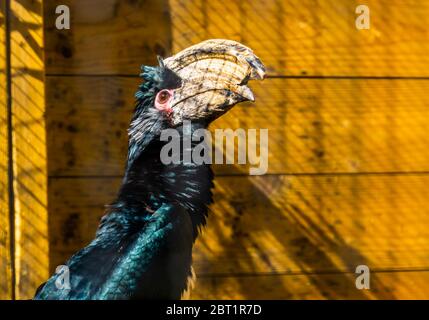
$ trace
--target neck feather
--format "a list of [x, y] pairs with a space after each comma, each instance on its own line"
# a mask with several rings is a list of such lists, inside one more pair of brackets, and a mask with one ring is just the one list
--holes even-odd
[[[161, 150], [167, 142], [160, 141], [160, 134], [165, 122], [156, 118], [152, 115], [148, 115], [142, 120], [138, 121], [134, 119], [131, 123], [130, 130], [130, 141], [127, 166], [124, 180], [119, 193], [117, 204], [125, 205], [131, 212], [149, 214], [157, 209], [164, 203], [175, 203], [184, 207], [189, 213], [194, 226], [194, 232], [195, 238], [201, 226], [205, 225], [208, 212], [208, 206], [212, 201], [213, 174], [210, 165], [184, 162], [183, 147], [181, 151], [180, 162], [175, 164], [162, 164], [160, 157]], [[189, 129], [193, 132], [198, 129], [205, 128], [205, 124], [193, 122]], [[180, 145], [183, 146], [183, 127], [178, 127], [177, 130], [180, 136]], [[190, 145], [192, 150], [199, 143], [191, 141]], [[145, 132], [145, 135], [140, 135], [139, 132]]]

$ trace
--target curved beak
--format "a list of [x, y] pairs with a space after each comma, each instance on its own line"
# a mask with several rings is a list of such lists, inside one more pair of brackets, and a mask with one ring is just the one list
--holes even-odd
[[173, 110], [172, 121], [174, 125], [181, 123], [185, 119], [193, 120], [204, 119], [213, 120], [227, 111], [236, 104], [245, 101], [255, 101], [253, 93], [247, 85], [249, 80], [262, 80], [265, 75], [265, 68], [259, 58], [253, 54], [252, 50], [235, 41], [214, 39], [202, 42], [164, 60], [165, 65], [179, 75], [182, 80], [182, 86], [175, 90], [171, 105]]

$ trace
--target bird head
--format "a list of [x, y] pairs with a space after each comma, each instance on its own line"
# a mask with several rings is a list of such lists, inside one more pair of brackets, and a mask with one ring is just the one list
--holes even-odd
[[213, 39], [199, 43], [184, 50], [171, 57], [165, 59], [159, 58], [159, 67], [144, 67], [141, 75], [147, 82], [141, 86], [136, 99], [152, 97], [150, 105], [171, 127], [179, 126], [184, 120], [210, 122], [223, 114], [236, 104], [245, 101], [254, 101], [254, 96], [251, 90], [247, 85], [248, 81], [254, 79], [264, 79], [265, 69], [259, 58], [253, 53], [251, 49], [235, 41], [218, 39]]
[[159, 58], [159, 66], [143, 66], [141, 76], [145, 81], [140, 86], [136, 94], [137, 104], [130, 126], [129, 131], [130, 140], [128, 161], [132, 162], [147, 144], [160, 134], [162, 129], [178, 127], [186, 120], [202, 123], [206, 126], [212, 121], [226, 112], [236, 104], [245, 101], [254, 101], [254, 96], [251, 90], [247, 85], [249, 80], [256, 79], [263, 79], [265, 74], [264, 65], [251, 49], [235, 41], [218, 39], [213, 39], [199, 43], [165, 59]]

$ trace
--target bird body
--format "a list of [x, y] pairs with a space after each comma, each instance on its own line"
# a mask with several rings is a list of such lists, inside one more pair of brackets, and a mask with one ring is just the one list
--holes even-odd
[[[250, 49], [236, 42], [224, 40], [210, 40], [184, 50], [175, 56], [160, 62], [160, 67], [143, 67], [142, 76], [145, 80], [136, 94], [136, 108], [130, 124], [128, 154], [124, 178], [116, 200], [108, 207], [101, 221], [94, 240], [70, 258], [66, 264], [70, 277], [70, 287], [59, 289], [57, 283], [59, 275], [55, 274], [37, 289], [35, 299], [180, 299], [189, 284], [188, 280], [192, 275], [192, 248], [202, 226], [206, 224], [208, 207], [212, 200], [213, 174], [209, 164], [200, 164], [184, 161], [183, 153], [189, 151], [181, 148], [180, 162], [165, 164], [160, 157], [160, 151], [167, 142], [160, 140], [161, 131], [172, 127], [179, 132], [182, 144], [184, 137], [188, 134], [207, 127], [211, 121], [225, 112], [235, 104], [253, 98], [246, 84], [257, 73], [263, 76], [263, 65]], [[229, 68], [235, 64], [242, 74], [223, 72], [218, 60], [227, 61]], [[191, 141], [188, 148], [193, 148], [201, 142]], [[191, 127], [184, 126], [184, 120], [191, 120]], [[206, 65], [211, 58], [212, 67]], [[217, 74], [217, 78], [206, 77]]]

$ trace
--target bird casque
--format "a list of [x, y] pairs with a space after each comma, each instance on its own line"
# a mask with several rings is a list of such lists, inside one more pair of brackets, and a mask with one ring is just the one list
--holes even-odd
[[[187, 130], [194, 131], [208, 126], [215, 119], [223, 114], [236, 104], [245, 101], [254, 101], [254, 97], [246, 82], [253, 79], [263, 79], [265, 72], [263, 64], [251, 49], [235, 41], [214, 39], [192, 46], [165, 60], [159, 59], [159, 67], [143, 66], [141, 75], [144, 80], [136, 94], [136, 107], [130, 123], [128, 155], [124, 178], [116, 199], [105, 211], [93, 241], [75, 254], [66, 262], [69, 272], [69, 286], [58, 287], [59, 274], [55, 274], [38, 288], [34, 299], [179, 299], [188, 287], [192, 271], [192, 248], [201, 227], [205, 225], [209, 205], [212, 201], [213, 174], [209, 165], [184, 162], [166, 165], [160, 161], [160, 150], [166, 142], [160, 140], [162, 129], [175, 128], [183, 135], [185, 128], [183, 122], [188, 119], [192, 125]], [[197, 142], [192, 142], [191, 149]]]

